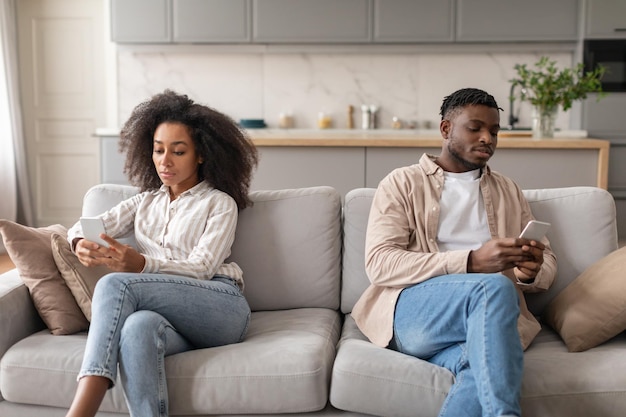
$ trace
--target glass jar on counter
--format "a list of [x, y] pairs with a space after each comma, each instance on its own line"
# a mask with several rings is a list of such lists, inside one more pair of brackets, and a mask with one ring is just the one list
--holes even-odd
[[284, 129], [289, 129], [294, 127], [294, 121], [293, 117], [291, 113], [290, 113], [283, 112], [279, 114], [278, 127]]
[[323, 129], [328, 129], [332, 127], [332, 121], [333, 123], [332, 116], [324, 111], [320, 111], [318, 115], [318, 128]]

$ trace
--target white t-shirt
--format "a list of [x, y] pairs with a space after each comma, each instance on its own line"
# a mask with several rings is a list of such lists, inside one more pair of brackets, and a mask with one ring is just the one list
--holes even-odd
[[437, 236], [439, 251], [447, 251], [465, 249], [477, 249], [484, 243], [491, 239], [486, 214], [483, 198], [480, 189], [480, 169], [462, 173], [443, 172], [445, 178], [440, 205], [440, 217]]

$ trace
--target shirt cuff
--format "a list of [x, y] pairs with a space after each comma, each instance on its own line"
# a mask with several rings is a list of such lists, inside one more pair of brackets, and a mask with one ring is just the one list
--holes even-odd
[[158, 273], [159, 271], [159, 261], [156, 259], [143, 255], [145, 260], [144, 269], [140, 272], [143, 273]]
[[531, 286], [534, 284], [535, 280], [534, 278], [528, 281], [523, 281], [516, 277], [516, 283], [522, 286]]

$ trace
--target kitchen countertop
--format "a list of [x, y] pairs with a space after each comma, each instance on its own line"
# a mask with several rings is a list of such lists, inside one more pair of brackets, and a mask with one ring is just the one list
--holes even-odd
[[[332, 147], [437, 147], [441, 146], [441, 136], [439, 130], [395, 130], [323, 129], [247, 129], [248, 133], [256, 146], [309, 146]], [[544, 148], [548, 149], [569, 148], [577, 148], [608, 149], [609, 141], [587, 138], [587, 132], [579, 130], [557, 131], [554, 138], [548, 139], [532, 139], [530, 131], [515, 131], [501, 130], [499, 134], [498, 148]]]
[[[247, 129], [249, 136], [257, 146], [282, 146], [289, 147], [308, 146], [331, 147], [441, 147], [441, 138], [439, 130], [381, 129], [370, 130], [352, 129], [280, 129], [266, 128], [264, 129]], [[557, 131], [554, 138], [546, 139], [532, 139], [530, 131], [516, 130], [501, 130], [499, 134], [498, 148], [537, 148], [556, 149], [563, 148], [604, 149], [608, 152], [609, 142], [605, 140], [587, 138], [587, 132], [582, 130], [569, 130]], [[95, 135], [102, 137], [114, 137], [119, 135], [119, 129], [97, 129]]]

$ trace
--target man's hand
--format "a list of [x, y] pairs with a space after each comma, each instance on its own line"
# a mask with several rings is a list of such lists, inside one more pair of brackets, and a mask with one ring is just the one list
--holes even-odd
[[105, 234], [99, 236], [109, 244], [109, 249], [94, 242], [82, 239], [77, 242], [75, 248], [75, 252], [80, 262], [84, 265], [88, 267], [100, 265], [104, 265], [113, 271], [122, 272], [140, 272], [143, 270], [145, 263], [144, 257], [132, 247], [121, 243]]
[[545, 247], [542, 243], [534, 240], [528, 240], [523, 244], [522, 249], [531, 255], [532, 259], [529, 261], [517, 263], [514, 272], [517, 279], [523, 282], [532, 282], [539, 272], [544, 261], [543, 254]]
[[468, 272], [493, 273], [500, 272], [512, 268], [516, 268], [515, 273], [519, 280], [526, 280], [534, 278], [538, 272], [543, 262], [543, 251], [545, 247], [541, 242], [533, 241], [521, 238], [504, 238], [490, 240], [478, 249], [470, 252], [468, 263]]

